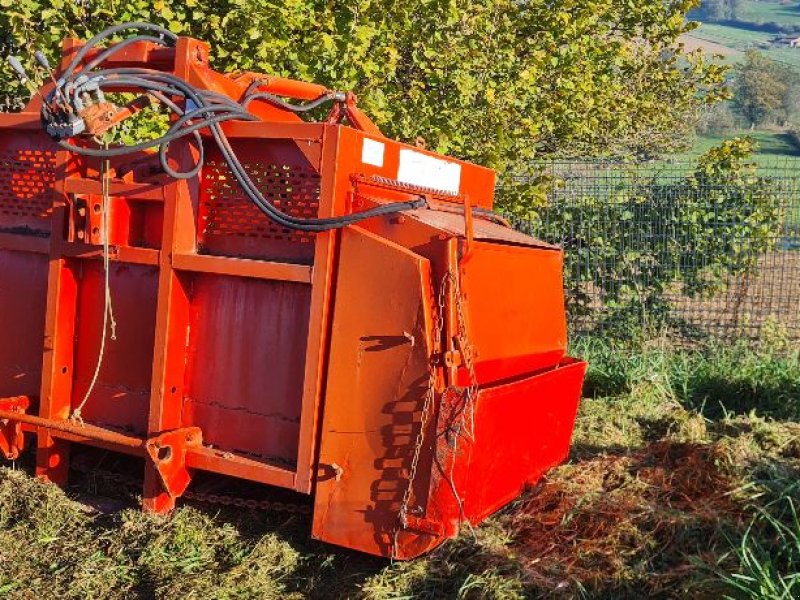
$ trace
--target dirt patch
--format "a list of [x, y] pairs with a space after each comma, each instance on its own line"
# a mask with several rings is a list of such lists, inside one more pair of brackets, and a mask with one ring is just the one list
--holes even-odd
[[800, 308], [800, 251], [777, 250], [761, 256], [751, 274], [730, 279], [726, 284], [725, 291], [711, 298], [691, 298], [681, 296], [677, 288], [670, 296], [675, 315], [700, 330], [717, 335], [742, 335], [757, 339], [764, 334], [764, 328], [768, 325], [782, 329], [790, 339], [800, 339], [800, 323], [796, 317]]
[[688, 53], [700, 49], [710, 54], [716, 55], [720, 55], [724, 57], [733, 56], [739, 56], [743, 54], [741, 51], [725, 46], [721, 44], [692, 36], [692, 35], [685, 34], [679, 37], [679, 42], [684, 45], [684, 51]]
[[520, 508], [509, 517], [514, 549], [524, 566], [526, 577], [535, 588], [573, 590], [578, 586], [597, 591], [623, 587], [640, 580], [645, 582], [649, 596], [689, 589], [693, 576], [703, 570], [703, 563], [712, 564], [726, 542], [724, 531], [744, 527], [746, 511], [733, 497], [734, 481], [718, 467], [725, 459], [720, 446], [662, 441], [627, 456], [605, 456], [563, 468], [536, 489]]

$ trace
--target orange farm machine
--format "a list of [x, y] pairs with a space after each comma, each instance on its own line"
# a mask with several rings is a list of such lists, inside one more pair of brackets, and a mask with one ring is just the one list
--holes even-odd
[[[14, 461], [27, 444], [35, 449], [37, 475], [63, 486], [68, 480], [71, 452], [119, 453], [142, 465], [144, 509], [169, 512], [203, 472], [290, 490], [309, 497], [313, 538], [397, 560], [418, 556], [503, 507], [567, 456], [586, 365], [567, 356], [561, 249], [515, 231], [493, 211], [494, 171], [386, 138], [357, 106], [355, 95], [315, 84], [253, 73], [222, 74], [210, 69], [208, 45], [143, 22], [114, 26], [86, 42], [66, 39], [61, 62], [53, 71], [39, 51], [36, 69], [48, 75], [41, 89], [31, 83], [19, 58], [8, 61], [35, 94], [22, 112], [0, 114], [0, 453]], [[124, 125], [153, 113], [152, 106], [169, 115], [158, 138], [128, 143]]]

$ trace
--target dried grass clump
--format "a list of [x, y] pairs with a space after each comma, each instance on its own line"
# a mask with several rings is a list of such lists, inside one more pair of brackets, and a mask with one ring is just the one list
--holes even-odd
[[664, 440], [627, 455], [601, 457], [566, 467], [536, 489], [520, 508], [508, 517], [514, 540], [512, 545], [524, 566], [525, 575], [534, 587], [541, 589], [571, 589], [577, 586], [598, 591], [612, 587], [626, 588], [640, 580], [651, 594], [686, 585], [705, 563], [713, 562], [717, 547], [726, 546], [724, 531], [743, 528], [747, 513], [734, 495], [736, 481], [720, 467], [726, 462], [721, 447], [714, 444], [683, 443]]

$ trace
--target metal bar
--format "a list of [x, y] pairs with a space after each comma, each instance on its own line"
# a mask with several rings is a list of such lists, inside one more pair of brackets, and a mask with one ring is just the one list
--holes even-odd
[[313, 267], [306, 265], [274, 262], [206, 255], [190, 254], [174, 254], [172, 258], [172, 265], [174, 269], [190, 271], [261, 279], [287, 281], [311, 284]]
[[[326, 364], [330, 320], [331, 292], [338, 237], [336, 231], [328, 231], [316, 235], [313, 275], [307, 339], [304, 381], [301, 408], [295, 491], [309, 494], [313, 486], [314, 464], [317, 451], [318, 424]], [[340, 142], [338, 126], [326, 127], [323, 148], [318, 217], [328, 217], [343, 213], [346, 194], [343, 190], [351, 184], [345, 176], [339, 176], [336, 160]], [[336, 206], [337, 200], [341, 206]]]
[[[149, 183], [134, 183], [111, 181], [109, 185], [109, 193], [110, 197], [123, 198], [130, 201], [145, 202], [163, 202], [163, 190], [165, 185], [171, 181], [165, 180]], [[93, 195], [103, 195], [102, 181], [98, 179], [70, 178], [65, 181], [65, 193]]]
[[294, 488], [295, 471], [286, 469], [264, 462], [205, 447], [200, 448], [192, 448], [187, 450], [186, 461], [188, 467], [217, 473], [229, 476], [291, 489]]
[[223, 131], [231, 139], [240, 138], [285, 139], [297, 142], [320, 142], [323, 137], [323, 132], [326, 125], [319, 123], [281, 123], [257, 121], [231, 121], [222, 124]]
[[65, 420], [56, 420], [10, 411], [0, 410], [0, 419], [6, 419], [30, 425], [47, 430], [48, 433], [57, 432], [69, 434], [90, 440], [103, 441], [115, 445], [133, 448], [143, 448], [146, 440], [123, 434], [92, 425], [84, 424], [75, 424]]
[[[196, 234], [196, 224], [193, 210], [192, 195], [198, 189], [184, 180], [178, 180], [164, 188], [164, 203], [156, 317], [148, 422], [148, 437], [156, 436], [167, 430], [180, 428], [183, 424], [181, 419], [182, 399], [184, 395], [186, 338], [189, 327], [190, 302], [187, 292], [172, 265], [172, 253], [193, 251]], [[145, 509], [155, 512], [166, 512], [174, 508], [175, 500], [165, 488], [155, 465], [149, 462], [145, 466], [145, 475], [143, 501]], [[174, 73], [183, 78], [188, 77], [191, 59], [201, 47], [197, 41], [181, 37], [176, 45]], [[197, 158], [192, 145], [174, 144], [170, 146], [170, 155], [182, 169], [194, 164]]]
[[[157, 266], [160, 261], [160, 251], [155, 249], [124, 246], [111, 246], [109, 250], [109, 258], [112, 262], [116, 262]], [[83, 243], [74, 242], [62, 245], [62, 254], [66, 257], [80, 259], [103, 259], [103, 252], [102, 247]]]
[[[165, 47], [146, 41], [134, 43], [114, 54], [104, 61], [104, 65], [116, 67], [127, 66], [138, 66], [145, 65], [149, 68], [165, 67], [168, 71], [176, 57], [176, 49]], [[89, 51], [83, 63], [88, 63], [104, 49], [98, 48]], [[74, 50], [76, 53], [84, 44], [76, 40], [67, 40], [76, 42]], [[66, 57], [72, 60], [72, 52]]]
[[22, 430], [27, 433], [41, 435], [41, 431], [45, 431], [50, 437], [68, 442], [78, 443], [109, 451], [116, 452], [139, 457], [146, 457], [146, 452], [144, 446], [137, 448], [130, 446], [120, 446], [107, 441], [90, 438], [85, 435], [55, 430], [25, 423], [22, 423]]
[[[78, 275], [73, 266], [62, 256], [63, 234], [66, 230], [69, 208], [65, 201], [63, 175], [56, 179], [53, 189], [51, 230], [49, 256], [47, 301], [39, 414], [43, 419], [62, 420], [68, 418], [72, 403], [73, 375], [75, 340], [75, 328], [78, 294]], [[45, 430], [37, 438], [36, 474], [60, 485], [65, 485], [68, 479], [70, 443], [50, 436]], [[56, 157], [56, 173], [69, 173], [72, 159], [71, 153], [65, 150], [58, 150]], [[63, 47], [62, 70], [68, 63], [70, 53], [76, 50], [79, 44], [75, 39], [65, 40]]]
[[9, 128], [31, 130], [41, 132], [42, 128], [40, 112], [26, 111], [25, 112], [0, 114], [0, 127], [5, 128]]

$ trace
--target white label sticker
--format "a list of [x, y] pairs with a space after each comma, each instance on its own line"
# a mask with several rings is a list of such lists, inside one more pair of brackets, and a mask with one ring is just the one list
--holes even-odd
[[459, 193], [460, 187], [461, 165], [457, 163], [437, 158], [409, 149], [401, 149], [399, 155], [399, 164], [397, 180], [404, 183], [451, 192], [455, 194]]
[[383, 167], [385, 144], [366, 137], [363, 139], [362, 154], [361, 159], [363, 163], [379, 167]]

